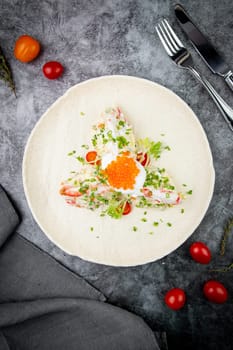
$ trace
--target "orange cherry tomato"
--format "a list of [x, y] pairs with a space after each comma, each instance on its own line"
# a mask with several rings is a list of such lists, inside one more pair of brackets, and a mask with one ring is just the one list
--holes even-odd
[[124, 208], [123, 215], [127, 215], [131, 212], [132, 208], [130, 203], [128, 202], [126, 202]]
[[95, 163], [97, 156], [97, 152], [95, 151], [89, 151], [86, 155], [86, 161], [90, 164], [95, 164], [96, 162]]
[[15, 45], [14, 52], [15, 58], [24, 63], [29, 62], [35, 59], [38, 55], [40, 51], [40, 44], [37, 40], [32, 37], [28, 35], [22, 35], [16, 40]]

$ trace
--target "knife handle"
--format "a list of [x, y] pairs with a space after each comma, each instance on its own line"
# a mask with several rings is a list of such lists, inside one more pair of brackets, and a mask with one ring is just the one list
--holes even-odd
[[228, 85], [233, 92], [233, 72], [230, 70], [224, 77], [225, 80]]

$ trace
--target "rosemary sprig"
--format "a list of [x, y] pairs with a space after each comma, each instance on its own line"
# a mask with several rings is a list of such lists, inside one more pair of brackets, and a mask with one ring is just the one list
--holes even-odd
[[[233, 216], [232, 218], [228, 220], [227, 224], [225, 225], [224, 230], [223, 236], [220, 245], [220, 255], [223, 256], [225, 255], [226, 246], [227, 240], [233, 228]], [[215, 269], [211, 269], [210, 272], [220, 272], [224, 273], [229, 271], [233, 269], [233, 263], [232, 263], [227, 266], [221, 268]]]
[[1, 46], [0, 48], [0, 79], [4, 81], [9, 86], [16, 96], [15, 85], [13, 79], [12, 72], [10, 66], [5, 57], [2, 51]]
[[220, 255], [223, 256], [225, 254], [226, 244], [228, 237], [231, 232], [233, 228], [233, 218], [231, 218], [227, 223], [224, 229], [224, 233], [220, 244]]
[[233, 263], [231, 263], [231, 264], [222, 268], [217, 269], [213, 269], [209, 271], [211, 272], [223, 272], [224, 273], [230, 271], [232, 268], [233, 270]]

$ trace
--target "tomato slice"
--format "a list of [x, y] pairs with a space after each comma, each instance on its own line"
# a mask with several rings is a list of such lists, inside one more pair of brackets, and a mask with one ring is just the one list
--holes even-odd
[[95, 161], [97, 157], [97, 152], [95, 151], [89, 151], [86, 155], [86, 160], [89, 164], [93, 164], [97, 163]]
[[131, 212], [132, 208], [131, 204], [128, 202], [126, 202], [124, 206], [124, 208], [123, 215], [127, 215]]
[[147, 153], [140, 152], [138, 153], [137, 154], [136, 160], [143, 166], [147, 166], [148, 165], [150, 160], [149, 161], [149, 157]]

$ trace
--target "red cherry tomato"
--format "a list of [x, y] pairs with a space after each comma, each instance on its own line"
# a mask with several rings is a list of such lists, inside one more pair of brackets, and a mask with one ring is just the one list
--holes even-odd
[[179, 288], [173, 288], [166, 293], [165, 298], [165, 302], [168, 307], [174, 310], [177, 310], [183, 307], [185, 303], [186, 299], [185, 291]]
[[225, 303], [228, 297], [228, 293], [224, 285], [219, 282], [215, 280], [210, 280], [204, 284], [204, 286], [203, 291], [206, 298], [211, 301], [217, 303]]
[[96, 162], [95, 163], [97, 156], [97, 152], [95, 151], [89, 151], [88, 153], [87, 151], [86, 157], [86, 161], [91, 164], [95, 164]]
[[62, 74], [64, 70], [64, 67], [59, 62], [55, 61], [51, 61], [46, 63], [45, 63], [42, 69], [45, 76], [46, 77], [49, 79], [55, 79], [59, 78]]
[[207, 264], [210, 262], [211, 258], [211, 253], [209, 249], [204, 243], [200, 242], [194, 242], [190, 247], [190, 253], [193, 259], [194, 260], [202, 264]]
[[124, 208], [123, 215], [127, 215], [131, 212], [132, 208], [130, 203], [128, 202], [126, 202]]
[[149, 157], [147, 153], [139, 152], [137, 155], [136, 160], [141, 163], [142, 166], [145, 166], [149, 164]]

